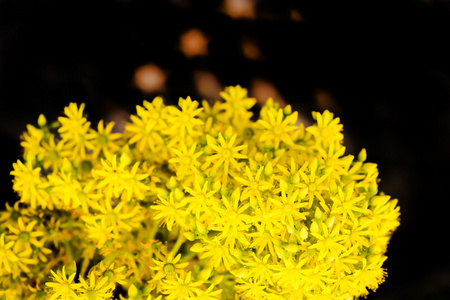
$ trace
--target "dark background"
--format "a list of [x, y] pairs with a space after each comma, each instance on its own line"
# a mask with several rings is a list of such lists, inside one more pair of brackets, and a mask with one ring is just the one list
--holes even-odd
[[[202, 99], [193, 79], [193, 72], [200, 70], [213, 73], [222, 86], [237, 85], [249, 88], [256, 77], [271, 83], [285, 101], [306, 116], [313, 110], [331, 109], [342, 120], [348, 153], [356, 154], [365, 146], [370, 161], [379, 163], [381, 190], [399, 200], [403, 220], [388, 248], [388, 277], [376, 293], [371, 293], [367, 299], [450, 299], [450, 271], [448, 239], [448, 219], [450, 153], [450, 73], [449, 54], [450, 4], [446, 1], [394, 1], [256, 1], [254, 18], [232, 18], [221, 10], [224, 1], [208, 0], [139, 1], [135, 0], [109, 1], [8, 1], [0, 0], [0, 131], [3, 145], [0, 169], [3, 202], [17, 199], [12, 192], [10, 170], [21, 154], [19, 137], [29, 123], [35, 124], [40, 113], [44, 113], [49, 120], [54, 120], [70, 102], [84, 102], [91, 122], [105, 117], [114, 107], [133, 114], [136, 105], [153, 96], [138, 89], [132, 84], [135, 68], [151, 62], [169, 71], [164, 91], [160, 92], [168, 103], [175, 103], [180, 96]], [[189, 28], [198, 28], [209, 38], [208, 55], [188, 58], [178, 48], [180, 35]], [[252, 39], [258, 46], [265, 59], [250, 59], [241, 54], [242, 39]]]

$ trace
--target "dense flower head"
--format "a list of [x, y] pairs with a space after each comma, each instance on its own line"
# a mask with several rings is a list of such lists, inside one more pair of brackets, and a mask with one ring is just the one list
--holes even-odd
[[341, 121], [329, 111], [313, 112], [314, 125], [305, 127], [290, 106], [281, 107], [270, 98], [262, 107], [257, 119], [250, 110], [257, 101], [247, 96], [247, 90], [239, 86], [230, 86], [220, 93], [222, 101], [201, 103], [188, 97], [179, 99], [178, 105], [165, 105], [161, 96], [142, 104], [125, 124], [123, 133], [115, 130], [115, 123], [100, 122], [92, 125], [85, 115], [85, 104], [70, 103], [56, 122], [50, 123], [41, 115], [36, 126], [29, 125], [22, 137], [23, 157], [13, 164], [13, 186], [19, 200], [0, 213], [0, 299], [207, 299], [313, 299], [320, 296], [325, 299], [355, 299], [376, 289], [387, 275], [383, 265], [389, 240], [399, 224], [399, 208], [396, 200], [378, 190], [379, 177], [376, 164], [368, 162], [365, 148], [357, 156], [345, 153]]

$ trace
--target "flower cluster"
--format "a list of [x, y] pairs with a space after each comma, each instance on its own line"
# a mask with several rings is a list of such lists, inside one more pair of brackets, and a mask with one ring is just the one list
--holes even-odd
[[22, 138], [23, 159], [13, 164], [13, 187], [20, 199], [0, 214], [0, 299], [317, 299], [354, 299], [376, 289], [386, 275], [383, 264], [389, 239], [399, 224], [399, 208], [396, 200], [378, 191], [378, 172], [376, 164], [367, 162], [364, 148], [357, 156], [345, 154], [341, 121], [328, 111], [313, 113], [314, 124], [306, 128], [289, 106], [282, 108], [270, 99], [261, 109], [257, 121], [250, 110], [256, 103], [241, 86], [226, 88], [220, 95], [223, 100], [212, 103], [180, 98], [177, 106], [167, 106], [159, 96], [136, 107], [136, 114], [130, 116], [122, 132], [117, 132], [114, 122], [106, 124], [101, 120], [95, 128], [87, 119], [83, 105], [71, 103], [57, 121], [49, 124], [42, 114], [35, 126], [29, 124]]

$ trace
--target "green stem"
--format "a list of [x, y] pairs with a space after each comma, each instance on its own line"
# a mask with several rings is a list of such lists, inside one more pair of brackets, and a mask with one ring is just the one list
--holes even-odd
[[181, 262], [190, 262], [194, 257], [198, 255], [198, 253], [192, 252], [187, 252], [186, 255], [185, 255], [182, 257]]
[[182, 233], [183, 229], [181, 226], [180, 228], [177, 239], [171, 250], [171, 252], [175, 257], [175, 255], [178, 251], [183, 243], [184, 243], [186, 239]]
[[85, 256], [83, 260], [83, 262], [81, 267], [80, 276], [84, 277], [89, 265], [90, 261], [89, 257], [87, 256]]
[[74, 261], [73, 253], [70, 245], [67, 240], [62, 240], [62, 244], [63, 243], [66, 250], [67, 256], [68, 254], [69, 260], [70, 262]]
[[157, 231], [158, 233], [159, 228], [156, 221], [153, 220], [152, 222], [152, 226], [150, 231], [149, 234], [149, 241], [153, 240], [156, 235]]
[[84, 228], [85, 226], [85, 224], [81, 222], [66, 222], [68, 223], [64, 223], [60, 225], [60, 228], [64, 229], [69, 228], [76, 228], [74, 227]]
[[109, 254], [104, 258], [104, 262], [105, 266], [109, 266], [115, 259], [116, 257], [125, 253], [126, 253], [126, 249], [120, 249], [116, 251]]

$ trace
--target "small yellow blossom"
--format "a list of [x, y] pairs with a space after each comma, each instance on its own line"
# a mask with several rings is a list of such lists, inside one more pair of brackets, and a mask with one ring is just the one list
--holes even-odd
[[176, 172], [178, 176], [188, 176], [192, 174], [200, 174], [199, 168], [201, 164], [198, 159], [203, 153], [203, 151], [197, 151], [196, 153], [197, 144], [193, 143], [188, 149], [185, 143], [181, 141], [180, 145], [180, 149], [174, 148], [171, 149], [172, 151], [177, 157], [169, 159], [168, 163], [174, 164]]
[[42, 141], [42, 150], [39, 155], [42, 156], [43, 165], [44, 169], [51, 169], [51, 171], [55, 171], [60, 169], [61, 165], [62, 159], [66, 157], [70, 157], [72, 152], [65, 142], [61, 140], [57, 140], [55, 136], [52, 133], [47, 140]]
[[21, 137], [22, 141], [20, 144], [24, 151], [24, 157], [27, 162], [33, 163], [36, 159], [37, 156], [41, 154], [41, 148], [40, 146], [43, 141], [45, 134], [43, 130], [35, 127], [28, 123], [27, 127], [27, 131], [23, 133]]
[[45, 208], [52, 205], [49, 205], [46, 198], [47, 196], [44, 189], [48, 186], [46, 180], [40, 175], [41, 169], [40, 167], [34, 167], [30, 161], [25, 164], [18, 159], [17, 163], [12, 164], [14, 169], [10, 174], [14, 176], [13, 185], [13, 189], [18, 192], [21, 197], [20, 201], [25, 203], [29, 203], [32, 208], [36, 208], [37, 206], [41, 206]]
[[38, 238], [42, 238], [45, 234], [45, 231], [36, 230], [35, 227], [38, 221], [34, 220], [30, 222], [26, 225], [25, 224], [22, 217], [19, 217], [18, 220], [17, 227], [9, 226], [9, 230], [13, 235], [7, 236], [11, 240], [15, 240], [16, 242], [14, 246], [14, 252], [25, 249], [31, 248], [31, 244], [32, 245], [38, 248], [43, 246], [42, 240], [38, 240]]
[[179, 275], [183, 273], [183, 269], [189, 265], [189, 262], [180, 263], [181, 253], [174, 257], [171, 252], [168, 256], [164, 257], [164, 261], [161, 261], [153, 259], [156, 266], [151, 268], [152, 270], [157, 271], [155, 275], [152, 278], [153, 281], [158, 281], [163, 278]]
[[[219, 133], [217, 141], [212, 136], [208, 135], [206, 137], [208, 145], [216, 152], [211, 156], [206, 158], [206, 164], [202, 165], [202, 169], [206, 169], [213, 163], [212, 169], [217, 170], [221, 168], [223, 184], [226, 185], [228, 178], [230, 167], [236, 170], [240, 170], [242, 164], [238, 163], [238, 159], [244, 159], [248, 157], [238, 152], [247, 147], [246, 145], [241, 145], [237, 146], [235, 143], [237, 136], [236, 134], [232, 135], [227, 141], [222, 134], [223, 133]], [[231, 128], [230, 126], [227, 133], [231, 133]]]
[[188, 135], [193, 136], [201, 135], [202, 134], [199, 130], [199, 126], [203, 124], [202, 120], [198, 118], [198, 114], [204, 109], [202, 108], [198, 108], [198, 101], [192, 101], [190, 97], [185, 98], [187, 99], [180, 98], [178, 104], [181, 110], [173, 106], [167, 107], [169, 115], [168, 122], [170, 124], [169, 131], [171, 135], [179, 136], [180, 138], [184, 138]]
[[144, 101], [143, 106], [137, 106], [137, 115], [130, 115], [131, 122], [126, 124], [124, 135], [131, 137], [128, 142], [129, 145], [137, 144], [138, 150], [143, 153], [147, 146], [153, 152], [157, 151], [164, 143], [163, 136], [162, 138], [163, 132], [168, 128], [165, 117], [166, 108], [161, 97], [156, 97], [152, 102]]
[[181, 277], [177, 275], [169, 279], [163, 279], [161, 285], [162, 293], [166, 295], [166, 300], [185, 299], [195, 298], [195, 294], [199, 289], [198, 287], [202, 285], [202, 281], [194, 281], [192, 277], [192, 273], [190, 272], [185, 275], [182, 273]]
[[120, 152], [121, 147], [120, 143], [116, 141], [122, 137], [122, 133], [112, 133], [113, 127], [114, 129], [115, 122], [109, 122], [105, 128], [103, 120], [100, 120], [97, 126], [97, 130], [92, 130], [87, 134], [87, 138], [93, 142], [89, 145], [95, 146], [89, 150], [93, 151], [92, 154], [93, 157], [98, 157], [101, 153], [105, 157], [110, 157], [114, 153]]
[[62, 273], [58, 270], [56, 274], [53, 270], [50, 271], [53, 277], [53, 281], [45, 283], [47, 284], [45, 285], [52, 289], [51, 294], [50, 300], [62, 299], [66, 300], [70, 300], [72, 299], [77, 300], [79, 299], [78, 295], [76, 291], [83, 285], [74, 281], [76, 274], [75, 272], [68, 276], [66, 272], [65, 266], [62, 267]]
[[177, 199], [175, 192], [171, 192], [168, 198], [169, 199], [159, 196], [159, 201], [156, 205], [152, 205], [151, 208], [158, 212], [154, 215], [155, 220], [160, 220], [160, 224], [166, 224], [168, 230], [172, 230], [173, 224], [180, 226], [185, 226], [185, 216], [188, 214], [185, 207], [187, 203], [185, 199], [183, 200]]
[[127, 283], [126, 278], [126, 273], [125, 275], [126, 267], [124, 266], [117, 267], [116, 268], [115, 263], [112, 263], [108, 266], [106, 266], [103, 259], [95, 270], [96, 274], [100, 277], [104, 277], [108, 278], [108, 281], [113, 283], [115, 284], [119, 284], [123, 285]]
[[88, 275], [89, 279], [89, 283], [85, 281], [82, 277], [79, 278], [81, 285], [79, 289], [80, 295], [77, 299], [82, 300], [97, 300], [110, 299], [113, 295], [112, 291], [115, 287], [114, 283], [110, 281], [108, 277], [103, 277], [101, 276], [97, 277], [93, 271]]
[[297, 129], [296, 123], [297, 121], [297, 111], [287, 117], [285, 117], [282, 109], [281, 108], [277, 111], [273, 110], [267, 110], [267, 119], [262, 119], [258, 120], [258, 124], [260, 124], [264, 129], [259, 141], [272, 144], [275, 148], [279, 148], [280, 143], [281, 141], [289, 145], [293, 145], [293, 141], [291, 137], [290, 133]]
[[19, 261], [19, 259], [14, 253], [11, 248], [13, 247], [15, 243], [14, 241], [10, 241], [6, 243], [5, 238], [5, 233], [2, 233], [0, 237], [0, 274], [2, 277], [5, 273], [6, 274], [12, 273], [12, 265], [17, 262]]

